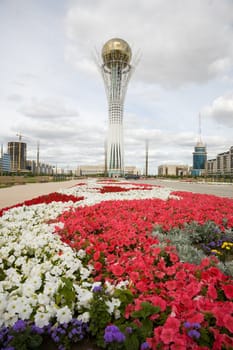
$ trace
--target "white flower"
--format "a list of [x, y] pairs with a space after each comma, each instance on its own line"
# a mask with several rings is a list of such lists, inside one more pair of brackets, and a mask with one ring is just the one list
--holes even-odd
[[37, 326], [42, 328], [43, 327], [48, 325], [49, 323], [50, 318], [50, 314], [48, 313], [43, 312], [39, 311], [38, 311], [35, 316], [34, 319], [36, 327]]
[[39, 293], [37, 299], [39, 304], [44, 305], [45, 305], [49, 304], [50, 300], [50, 296], [49, 295], [44, 293]]
[[80, 274], [82, 278], [82, 280], [84, 280], [88, 279], [88, 278], [90, 275], [92, 267], [90, 265], [89, 269], [82, 267], [80, 269]]
[[106, 305], [108, 306], [108, 312], [111, 314], [113, 314], [114, 310], [118, 307], [119, 307], [121, 303], [119, 299], [113, 298], [111, 299], [113, 300], [110, 300], [106, 301]]
[[14, 297], [8, 301], [6, 307], [6, 311], [10, 314], [8, 315], [12, 315], [12, 316], [18, 313], [20, 309], [20, 306], [17, 299], [19, 298], [16, 297]]
[[6, 307], [6, 303], [7, 299], [6, 294], [2, 293], [0, 293], [0, 314], [4, 311]]
[[35, 294], [35, 290], [36, 290], [34, 285], [29, 281], [31, 280], [27, 281], [22, 285], [22, 291], [24, 296], [26, 296], [30, 297], [34, 295]]
[[125, 280], [126, 281], [121, 281], [116, 285], [116, 289], [126, 289], [129, 284], [129, 281]]
[[115, 319], [119, 319], [121, 317], [121, 313], [120, 313], [119, 309], [115, 309], [114, 311], [114, 315]]
[[89, 322], [90, 318], [90, 316], [89, 312], [84, 312], [84, 313], [78, 316], [77, 319], [82, 322], [85, 323]]
[[62, 271], [60, 267], [58, 266], [53, 266], [50, 271], [51, 275], [58, 276], [62, 274]]
[[81, 249], [77, 252], [77, 256], [81, 259], [83, 259], [86, 255], [86, 254], [85, 250]]
[[18, 315], [13, 315], [7, 312], [5, 312], [2, 315], [1, 319], [0, 317], [0, 324], [3, 325], [8, 326], [6, 327], [10, 326], [13, 326], [18, 319]]
[[69, 323], [67, 322], [71, 321], [72, 317], [72, 313], [70, 309], [69, 309], [67, 305], [65, 306], [64, 307], [57, 310], [57, 315], [56, 313], [57, 321], [60, 323]]
[[30, 284], [31, 282], [34, 287], [34, 289], [36, 292], [39, 288], [40, 290], [41, 284], [42, 286], [42, 281], [41, 277], [37, 275], [38, 276], [35, 276], [30, 279]]
[[8, 257], [8, 262], [7, 260], [8, 265], [10, 265], [14, 263], [15, 259], [16, 259], [14, 255], [12, 255]]
[[59, 284], [59, 282], [57, 281], [52, 280], [50, 281], [46, 282], [44, 286], [44, 294], [47, 295], [51, 295], [49, 296], [55, 295], [53, 294], [57, 291]]
[[110, 295], [113, 295], [115, 290], [115, 286], [110, 284], [107, 280], [105, 283], [106, 288], [106, 292]]
[[78, 302], [78, 309], [85, 308], [89, 308], [90, 306], [90, 301], [91, 301], [93, 297], [93, 293], [88, 290], [81, 287], [77, 285], [74, 285], [75, 290], [76, 290]]
[[21, 309], [19, 311], [19, 318], [24, 320], [29, 319], [32, 313], [33, 309], [30, 305], [29, 303], [22, 303], [21, 305]]

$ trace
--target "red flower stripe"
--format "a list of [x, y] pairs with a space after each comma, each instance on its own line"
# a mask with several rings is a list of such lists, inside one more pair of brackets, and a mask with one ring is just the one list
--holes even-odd
[[76, 202], [84, 199], [84, 197], [76, 197], [72, 195], [68, 195], [59, 193], [58, 192], [54, 192], [47, 195], [45, 195], [39, 196], [31, 200], [27, 200], [21, 203], [19, 203], [15, 205], [1, 209], [0, 212], [0, 217], [2, 216], [4, 212], [8, 210], [16, 207], [27, 206], [38, 204], [42, 204], [43, 203], [48, 204], [55, 201], [56, 202], [67, 202], [69, 201]]

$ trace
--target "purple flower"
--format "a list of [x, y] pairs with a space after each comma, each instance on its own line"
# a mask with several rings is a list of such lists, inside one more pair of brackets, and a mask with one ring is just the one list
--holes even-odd
[[105, 330], [104, 339], [106, 343], [110, 343], [115, 341], [119, 343], [124, 342], [126, 338], [124, 334], [120, 331], [118, 327], [114, 325], [110, 325], [112, 326], [107, 326]]
[[110, 343], [114, 341], [114, 337], [112, 332], [105, 332], [104, 336], [104, 340], [106, 343]]
[[105, 330], [105, 332], [118, 332], [119, 330], [119, 328], [118, 327], [114, 325], [109, 325], [111, 326], [107, 326]]
[[200, 338], [200, 334], [197, 330], [193, 329], [189, 331], [188, 332], [188, 336], [191, 336], [189, 337], [199, 339]]
[[184, 327], [187, 328], [191, 328], [191, 326], [192, 326], [190, 322], [186, 321], [188, 322], [184, 322]]
[[193, 328], [200, 329], [201, 327], [202, 326], [198, 323], [194, 323], [192, 324]]
[[44, 333], [44, 329], [39, 327], [35, 325], [32, 325], [31, 328], [32, 332], [38, 334], [39, 334], [39, 335]]
[[127, 334], [131, 334], [133, 331], [131, 327], [126, 327], [125, 331], [126, 331]]
[[14, 331], [19, 332], [24, 331], [26, 329], [26, 325], [25, 321], [21, 320], [17, 320], [19, 321], [16, 321], [12, 328], [13, 328]]
[[94, 294], [95, 293], [98, 293], [102, 291], [102, 286], [95, 286], [93, 289]]
[[120, 332], [115, 332], [114, 335], [115, 339], [114, 340], [119, 343], [120, 343], [124, 342], [126, 338], [124, 334], [123, 333], [119, 331]]
[[58, 348], [58, 350], [65, 350], [66, 349], [63, 345], [59, 345]]
[[7, 337], [6, 342], [9, 343], [14, 337], [11, 335], [7, 335]]
[[140, 350], [145, 350], [149, 349], [149, 344], [146, 342], [145, 342], [141, 344]]

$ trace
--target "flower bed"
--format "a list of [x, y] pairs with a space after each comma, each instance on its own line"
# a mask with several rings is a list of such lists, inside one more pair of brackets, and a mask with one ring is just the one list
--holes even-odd
[[[230, 262], [227, 270], [223, 270], [222, 262], [216, 257], [202, 255], [199, 262], [184, 260], [181, 256], [184, 249], [178, 247], [172, 237], [179, 237], [181, 243], [189, 235], [197, 238], [198, 227], [207, 235], [216, 229], [218, 239], [227, 233], [229, 238], [221, 249], [232, 248], [233, 200], [214, 196], [172, 191], [159, 187], [117, 182], [101, 182], [89, 181], [56, 194], [60, 201], [55, 202], [56, 195], [52, 194], [44, 201], [40, 199], [3, 211], [0, 220], [0, 320], [1, 324], [0, 345], [2, 349], [23, 349], [17, 344], [27, 344], [25, 349], [42, 349], [43, 340], [49, 337], [59, 350], [68, 349], [75, 343], [80, 346], [85, 339], [99, 348], [136, 350], [141, 349], [233, 349], [233, 287]], [[202, 241], [194, 241], [195, 249], [201, 247]], [[212, 229], [205, 231], [205, 224]]]

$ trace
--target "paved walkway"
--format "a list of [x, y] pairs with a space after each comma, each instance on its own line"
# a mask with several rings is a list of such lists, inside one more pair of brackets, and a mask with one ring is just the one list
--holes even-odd
[[156, 185], [160, 185], [166, 187], [168, 187], [174, 190], [181, 191], [187, 191], [197, 193], [207, 194], [211, 194], [222, 197], [228, 197], [233, 198], [233, 184], [219, 183], [209, 182], [211, 183], [199, 182], [189, 182], [174, 180], [169, 180], [163, 179], [165, 180], [157, 179], [144, 179], [140, 180], [135, 180], [144, 183], [150, 183]]
[[69, 180], [71, 181], [58, 182], [40, 183], [36, 183], [20, 185], [16, 185], [11, 187], [5, 188], [0, 189], [0, 209], [20, 203], [26, 200], [29, 200], [38, 196], [51, 193], [63, 188], [68, 188], [73, 186], [79, 182], [78, 180]]

